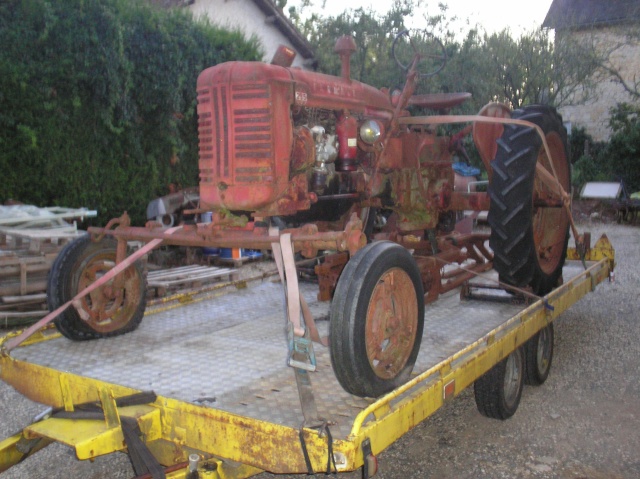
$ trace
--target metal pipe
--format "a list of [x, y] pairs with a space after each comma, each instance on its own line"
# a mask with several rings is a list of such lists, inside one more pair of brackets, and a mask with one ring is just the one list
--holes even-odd
[[[266, 234], [262, 235], [248, 230], [224, 230], [224, 236], [205, 236], [194, 230], [187, 230], [179, 234], [167, 235], [163, 229], [149, 229], [141, 227], [130, 227], [107, 230], [103, 228], [90, 227], [87, 232], [98, 235], [110, 235], [116, 238], [122, 237], [130, 241], [139, 241], [148, 242], [152, 240], [160, 239], [171, 245], [203, 247], [209, 246], [227, 248], [270, 249], [273, 242], [278, 241], [278, 237], [270, 236]], [[346, 238], [345, 231], [335, 232], [299, 233], [292, 232], [292, 241], [300, 248], [305, 241], [322, 246], [317, 249], [333, 249]]]
[[467, 192], [469, 193], [473, 192], [471, 190], [471, 186], [474, 185], [488, 185], [490, 181], [486, 180], [480, 180], [478, 181], [472, 181], [467, 184]]
[[193, 453], [188, 456], [189, 464], [188, 469], [189, 467], [189, 473], [193, 473], [197, 472], [198, 465], [200, 461], [200, 456], [197, 454]]

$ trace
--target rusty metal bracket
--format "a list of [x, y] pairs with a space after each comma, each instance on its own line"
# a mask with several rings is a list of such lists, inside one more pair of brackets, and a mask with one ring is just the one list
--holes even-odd
[[92, 241], [98, 242], [102, 240], [107, 232], [117, 227], [126, 228], [130, 226], [131, 222], [129, 217], [126, 211], [118, 218], [113, 218], [106, 224], [101, 233], [96, 234], [92, 234]]
[[[541, 139], [543, 147], [548, 158], [552, 158], [551, 152], [544, 133], [540, 126], [528, 121], [516, 119], [499, 117], [491, 117], [480, 115], [437, 115], [435, 116], [409, 117], [398, 119], [398, 123], [402, 125], [440, 125], [473, 122], [476, 123], [507, 125], [505, 124], [517, 125], [532, 128], [538, 135]], [[558, 179], [558, 176], [552, 161], [550, 162], [551, 172], [547, 171], [539, 162], [536, 166], [536, 171], [540, 179], [548, 186], [559, 194], [563, 206], [567, 212], [571, 230], [576, 240], [576, 244], [579, 245], [581, 240], [581, 236], [578, 231], [571, 210], [570, 194], [563, 188]]]
[[349, 257], [347, 253], [342, 252], [324, 256], [324, 262], [315, 266], [314, 270], [318, 278], [319, 287], [318, 300], [321, 301], [330, 301], [333, 295], [339, 277], [347, 262]]

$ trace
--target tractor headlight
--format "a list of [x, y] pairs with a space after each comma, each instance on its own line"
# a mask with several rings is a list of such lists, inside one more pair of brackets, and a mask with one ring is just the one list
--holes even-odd
[[373, 144], [381, 137], [382, 133], [382, 127], [377, 121], [373, 120], [366, 120], [360, 127], [360, 137], [365, 143], [369, 144]]

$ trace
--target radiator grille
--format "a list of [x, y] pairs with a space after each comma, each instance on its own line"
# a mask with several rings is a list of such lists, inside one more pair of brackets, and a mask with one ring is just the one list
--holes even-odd
[[273, 180], [273, 145], [271, 95], [269, 85], [265, 84], [242, 84], [244, 85], [216, 86], [200, 90], [198, 95], [199, 111], [200, 169], [201, 183], [215, 183], [224, 182], [228, 184], [268, 182]]
[[271, 96], [269, 86], [265, 84], [254, 84], [250, 85], [233, 85], [232, 90], [233, 120], [233, 130], [235, 154], [235, 183], [271, 182], [273, 178], [273, 141], [271, 127], [272, 123]]

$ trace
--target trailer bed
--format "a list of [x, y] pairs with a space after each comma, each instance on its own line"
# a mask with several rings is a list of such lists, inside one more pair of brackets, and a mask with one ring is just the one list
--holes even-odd
[[[72, 411], [75, 404], [98, 400], [104, 407], [106, 424], [79, 432], [77, 420], [70, 426], [55, 418], [36, 423], [3, 443], [7, 467], [20, 456], [20, 438], [42, 437], [75, 447], [78, 458], [87, 459], [124, 448], [119, 427], [120, 417], [136, 417], [148, 447], [163, 465], [185, 465], [186, 458], [195, 450], [204, 461], [214, 462], [219, 478], [244, 478], [265, 470], [276, 473], [302, 473], [327, 469], [327, 456], [334, 456], [336, 471], [350, 471], [367, 464], [367, 456], [381, 451], [434, 412], [609, 276], [614, 261], [595, 248], [587, 270], [578, 261], [568, 261], [563, 270], [564, 285], [533, 305], [515, 304], [512, 296], [502, 291], [501, 301], [463, 300], [458, 292], [450, 292], [425, 308], [425, 325], [420, 352], [410, 381], [380, 399], [360, 398], [345, 393], [335, 378], [327, 348], [314, 344], [318, 370], [309, 374], [319, 417], [324, 418], [331, 431], [328, 443], [326, 431], [304, 423], [294, 371], [286, 365], [287, 351], [282, 284], [267, 279], [213, 298], [202, 298], [179, 308], [151, 310], [137, 330], [121, 337], [75, 343], [59, 336], [17, 348], [0, 363], [1, 378], [33, 400]], [[317, 284], [301, 283], [300, 288], [317, 322], [321, 335], [327, 333], [329, 303], [317, 301]], [[147, 406], [120, 409], [109, 417], [109, 402], [137, 391], [154, 391], [159, 397]]]
[[[94, 341], [74, 342], [62, 337], [18, 349], [13, 354], [14, 358], [79, 375], [140, 390], [152, 390], [160, 395], [286, 426], [298, 428], [303, 418], [293, 373], [286, 365], [287, 352], [281, 283], [266, 281], [220, 297], [149, 315], [132, 334]], [[451, 292], [426, 307], [425, 324], [421, 347], [414, 371], [416, 375], [429, 369], [476, 341], [524, 309], [525, 305], [476, 300], [461, 300], [458, 292]], [[332, 432], [335, 438], [347, 438], [356, 415], [372, 401], [353, 396], [345, 392], [337, 381], [332, 369], [327, 348], [315, 344], [317, 371], [310, 374], [319, 415], [332, 423]], [[316, 301], [317, 285], [301, 282], [301, 289], [318, 323], [321, 335], [327, 332], [329, 303]], [[581, 265], [575, 263], [564, 268], [564, 276], [569, 279], [582, 271]]]

